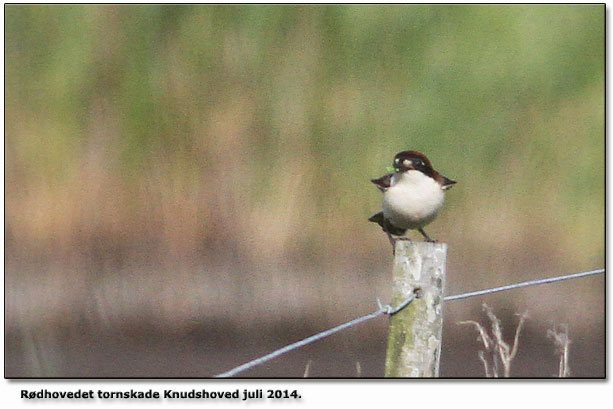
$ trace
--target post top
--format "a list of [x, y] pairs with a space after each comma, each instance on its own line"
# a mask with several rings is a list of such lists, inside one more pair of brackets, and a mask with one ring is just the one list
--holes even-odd
[[441, 251], [446, 252], [448, 247], [447, 243], [441, 242], [427, 242], [423, 241], [401, 240], [397, 240], [395, 243], [395, 250], [396, 254], [405, 253], [410, 250], [417, 251], [421, 253], [426, 253], [430, 252]]
[[400, 246], [403, 247], [411, 247], [413, 246], [427, 248], [448, 247], [447, 243], [443, 242], [436, 242], [418, 241], [412, 240], [396, 239], [396, 247]]

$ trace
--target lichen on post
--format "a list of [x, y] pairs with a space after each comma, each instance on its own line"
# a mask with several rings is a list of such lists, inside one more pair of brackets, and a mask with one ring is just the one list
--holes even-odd
[[446, 266], [447, 244], [441, 243], [417, 242], [400, 240], [395, 243], [395, 254], [393, 272], [393, 306], [397, 306], [413, 294], [417, 296], [408, 307], [391, 317], [385, 371], [385, 377], [438, 377], [443, 319], [443, 306]]

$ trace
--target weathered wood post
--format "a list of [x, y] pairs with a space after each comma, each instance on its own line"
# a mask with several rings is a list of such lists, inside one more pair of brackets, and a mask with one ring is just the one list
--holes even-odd
[[393, 270], [393, 307], [397, 306], [413, 294], [417, 296], [407, 307], [391, 317], [385, 371], [385, 377], [438, 377], [443, 319], [443, 294], [445, 282], [447, 245], [443, 243], [417, 242], [400, 240], [395, 243], [395, 254]]

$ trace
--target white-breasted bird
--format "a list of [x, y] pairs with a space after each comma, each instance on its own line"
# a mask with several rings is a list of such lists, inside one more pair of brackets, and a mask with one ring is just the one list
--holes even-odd
[[415, 151], [404, 151], [396, 154], [393, 164], [394, 172], [377, 179], [370, 180], [384, 193], [383, 204], [383, 211], [370, 217], [369, 221], [377, 223], [382, 227], [393, 246], [397, 239], [392, 236], [404, 236], [408, 230], [416, 229], [423, 235], [428, 242], [435, 242], [422, 229], [436, 218], [444, 202], [445, 191], [452, 187], [456, 182], [443, 176], [434, 170], [428, 158], [422, 153]]

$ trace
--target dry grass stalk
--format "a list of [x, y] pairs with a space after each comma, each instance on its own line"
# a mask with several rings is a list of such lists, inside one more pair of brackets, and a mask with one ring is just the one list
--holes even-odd
[[309, 360], [306, 365], [305, 370], [303, 376], [303, 378], [308, 378], [310, 370], [311, 364], [312, 364], [312, 360]]
[[499, 377], [502, 368], [502, 376], [506, 377], [510, 377], [511, 363], [517, 353], [519, 342], [519, 335], [527, 317], [527, 313], [519, 314], [520, 319], [516, 330], [512, 347], [503, 340], [501, 322], [494, 314], [490, 307], [483, 303], [483, 308], [491, 322], [491, 336], [481, 324], [475, 321], [462, 321], [458, 324], [473, 324], [479, 333], [479, 340], [484, 344], [484, 349], [478, 353], [480, 359], [483, 363], [486, 377]]
[[570, 370], [568, 362], [570, 340], [568, 336], [568, 326], [564, 324], [558, 326], [561, 328], [561, 332], [557, 331], [555, 325], [553, 329], [547, 331], [547, 338], [553, 338], [557, 351], [560, 355], [560, 359], [558, 376], [561, 378], [570, 376]]
[[361, 366], [359, 361], [356, 361], [356, 377], [361, 377]]

